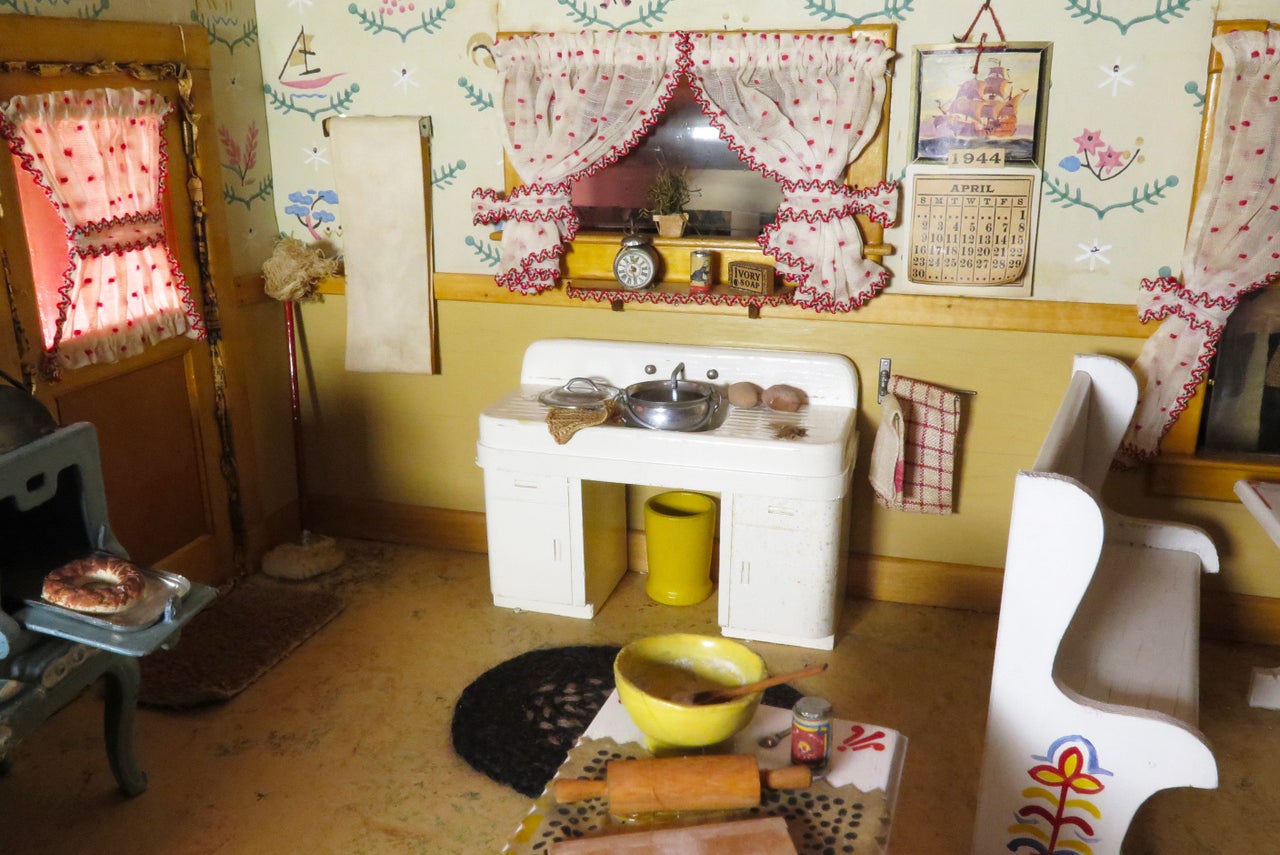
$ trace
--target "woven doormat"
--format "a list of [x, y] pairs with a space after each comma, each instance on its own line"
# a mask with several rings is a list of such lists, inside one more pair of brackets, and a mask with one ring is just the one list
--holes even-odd
[[234, 587], [227, 595], [218, 597], [184, 627], [175, 646], [169, 650], [159, 650], [141, 658], [140, 705], [179, 710], [228, 700], [244, 690], [343, 610], [343, 602], [331, 592], [251, 576]]
[[[451, 729], [454, 750], [474, 769], [532, 799], [539, 796], [615, 687], [612, 666], [620, 646], [599, 645], [550, 648], [531, 651], [497, 665], [465, 688], [455, 706]], [[761, 702], [789, 709], [802, 694], [786, 684], [766, 690]]]

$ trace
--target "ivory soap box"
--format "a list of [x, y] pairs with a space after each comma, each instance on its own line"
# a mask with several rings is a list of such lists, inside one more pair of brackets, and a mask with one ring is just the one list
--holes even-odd
[[770, 265], [753, 262], [733, 261], [728, 264], [728, 284], [731, 289], [739, 292], [763, 295], [771, 295], [774, 291], [774, 268]]

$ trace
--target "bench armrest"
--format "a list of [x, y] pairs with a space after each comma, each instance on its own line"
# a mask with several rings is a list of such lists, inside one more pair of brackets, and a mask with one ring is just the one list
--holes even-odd
[[1212, 541], [1204, 531], [1194, 526], [1132, 517], [1112, 512], [1107, 515], [1108, 538], [1117, 542], [1147, 547], [1190, 552], [1198, 556], [1203, 572], [1216, 573], [1220, 570], [1218, 554]]

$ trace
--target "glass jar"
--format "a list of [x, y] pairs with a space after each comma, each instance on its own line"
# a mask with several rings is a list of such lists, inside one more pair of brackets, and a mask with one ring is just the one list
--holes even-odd
[[832, 721], [832, 706], [826, 699], [814, 696], [806, 696], [797, 701], [793, 709], [791, 737], [791, 759], [794, 764], [819, 769], [825, 767], [830, 758]]
[[694, 293], [705, 293], [710, 291], [713, 285], [711, 271], [712, 254], [710, 250], [697, 249], [690, 252], [690, 291]]

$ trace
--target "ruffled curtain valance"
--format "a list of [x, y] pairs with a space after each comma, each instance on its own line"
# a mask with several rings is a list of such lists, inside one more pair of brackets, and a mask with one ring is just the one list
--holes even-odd
[[863, 304], [885, 285], [886, 271], [863, 256], [863, 242], [853, 215], [861, 212], [886, 225], [893, 221], [898, 202], [895, 184], [855, 190], [842, 183], [845, 170], [869, 143], [879, 123], [887, 87], [885, 76], [893, 51], [877, 40], [835, 35], [725, 34], [638, 34], [594, 31], [571, 35], [544, 34], [500, 40], [493, 50], [502, 79], [507, 158], [526, 185], [505, 197], [484, 188], [474, 192], [476, 224], [505, 223], [498, 283], [519, 293], [535, 293], [555, 285], [564, 241], [573, 239], [578, 222], [570, 201], [571, 182], [602, 169], [628, 153], [657, 120], [681, 77], [689, 80], [704, 112], [744, 163], [781, 184], [784, 196], [776, 221], [758, 239], [765, 251], [776, 259], [778, 270], [797, 285], [796, 303], [820, 310], [847, 311]]
[[163, 206], [167, 164], [162, 128], [171, 106], [164, 97], [147, 89], [71, 90], [15, 97], [0, 107], [0, 130], [21, 167], [29, 173], [56, 210], [64, 228], [67, 266], [60, 282], [37, 283], [46, 353], [55, 368], [114, 362], [140, 352], [147, 345], [181, 334], [203, 339], [205, 328], [177, 263], [166, 241]]
[[1161, 440], [1204, 379], [1227, 320], [1241, 298], [1280, 275], [1280, 139], [1277, 135], [1280, 98], [1280, 32], [1234, 31], [1219, 36], [1212, 42], [1223, 58], [1215, 125], [1215, 139], [1203, 188], [1195, 207], [1182, 262], [1182, 281], [1166, 278], [1143, 281], [1138, 310], [1143, 321], [1160, 320], [1160, 327], [1146, 341], [1134, 367], [1142, 385], [1137, 410], [1120, 448], [1123, 463], [1155, 456]]

